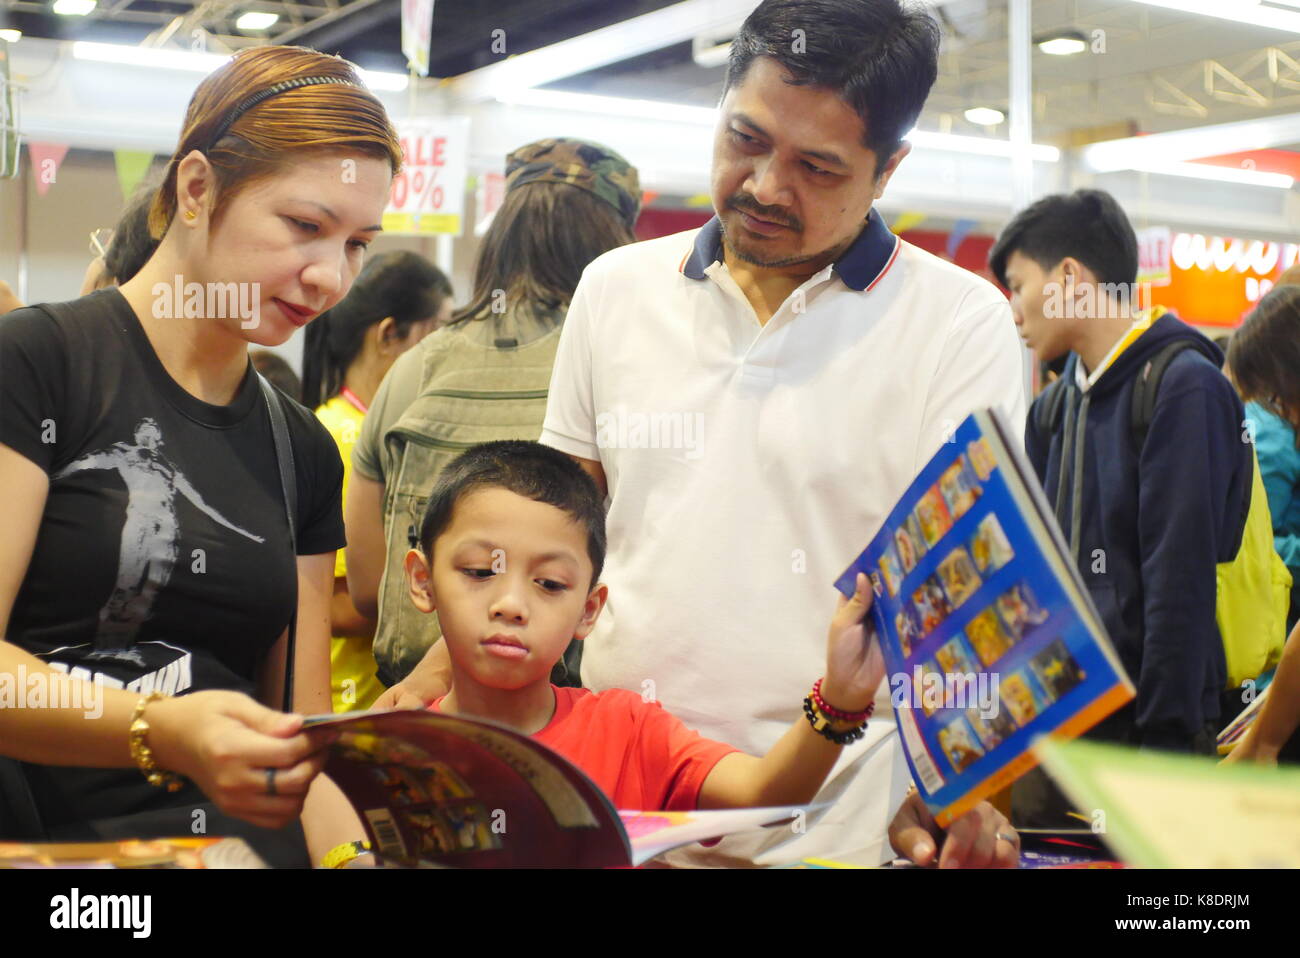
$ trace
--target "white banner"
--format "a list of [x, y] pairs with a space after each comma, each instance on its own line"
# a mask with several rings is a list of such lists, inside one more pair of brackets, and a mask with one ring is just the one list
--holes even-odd
[[399, 235], [462, 235], [464, 219], [464, 204], [467, 187], [467, 165], [469, 117], [439, 117], [430, 119], [399, 122], [397, 126], [404, 156], [402, 172], [395, 178], [383, 221], [384, 232]]
[[416, 70], [420, 76], [428, 77], [429, 73], [429, 58], [431, 42], [431, 31], [435, 0], [402, 0], [401, 9], [401, 49], [410, 66]]

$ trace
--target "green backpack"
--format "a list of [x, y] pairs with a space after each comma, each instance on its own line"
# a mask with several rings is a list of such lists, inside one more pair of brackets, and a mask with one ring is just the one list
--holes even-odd
[[[1227, 669], [1227, 689], [1236, 689], [1277, 666], [1285, 641], [1292, 575], [1275, 550], [1271, 516], [1253, 443], [1250, 448], [1253, 477], [1242, 507], [1243, 534], [1235, 558], [1217, 565], [1216, 621], [1223, 643]], [[1188, 340], [1178, 340], [1164, 347], [1148, 361], [1133, 389], [1130, 419], [1134, 445], [1141, 450], [1152, 422], [1159, 384], [1168, 365], [1176, 355], [1193, 344]], [[1060, 379], [1045, 390], [1033, 410], [1034, 424], [1040, 435], [1052, 435], [1059, 426], [1066, 390]]]
[[432, 337], [422, 367], [420, 390], [416, 399], [384, 434], [385, 458], [390, 465], [385, 483], [384, 524], [387, 554], [379, 591], [379, 616], [373, 645], [380, 679], [389, 687], [407, 675], [441, 635], [436, 615], [422, 613], [410, 602], [403, 560], [408, 549], [418, 544], [418, 531], [434, 481], [449, 462], [466, 449], [483, 442], [510, 439], [536, 440], [541, 434], [549, 383], [560, 331], [556, 330], [523, 346], [508, 348], [489, 347], [464, 335], [440, 334], [435, 342]]

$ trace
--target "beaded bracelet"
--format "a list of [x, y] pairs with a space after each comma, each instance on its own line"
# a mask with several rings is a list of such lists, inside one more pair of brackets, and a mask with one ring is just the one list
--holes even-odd
[[817, 708], [827, 716], [839, 721], [862, 723], [867, 721], [873, 713], [875, 703], [871, 702], [866, 709], [858, 712], [848, 712], [837, 709], [827, 704], [820, 694], [823, 679], [819, 678], [815, 681], [812, 691], [812, 697]]
[[818, 708], [814, 703], [812, 695], [806, 696], [803, 703], [805, 715], [814, 731], [830, 741], [841, 746], [847, 745], [863, 737], [866, 723], [865, 719], [857, 727], [848, 729], [844, 731], [836, 731], [831, 726], [832, 719]]
[[143, 714], [147, 705], [164, 697], [161, 692], [154, 691], [146, 695], [141, 696], [134, 710], [129, 728], [129, 745], [131, 757], [150, 785], [157, 787], [164, 788], [169, 792], [176, 792], [182, 788], [183, 782], [176, 774], [158, 768], [153, 752], [146, 740], [150, 727]]

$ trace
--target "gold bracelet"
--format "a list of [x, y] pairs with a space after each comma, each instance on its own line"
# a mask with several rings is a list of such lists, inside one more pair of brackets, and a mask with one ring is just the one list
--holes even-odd
[[328, 869], [337, 869], [342, 868], [360, 855], [370, 852], [371, 846], [368, 841], [354, 841], [341, 844], [330, 850], [323, 859], [321, 867]]
[[157, 764], [152, 750], [145, 739], [151, 728], [143, 714], [147, 705], [164, 697], [160, 691], [155, 691], [142, 696], [135, 707], [129, 729], [129, 742], [131, 757], [148, 782], [153, 786], [166, 788], [167, 792], [175, 792], [181, 789], [183, 783], [177, 775], [159, 768]]

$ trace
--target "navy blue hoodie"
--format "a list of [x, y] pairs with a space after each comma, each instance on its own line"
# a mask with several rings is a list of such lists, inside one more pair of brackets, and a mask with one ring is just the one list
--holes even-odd
[[[1251, 467], [1243, 437], [1244, 407], [1220, 369], [1224, 356], [1214, 343], [1167, 312], [1128, 346], [1085, 393], [1076, 383], [1077, 356], [1071, 355], [1063, 374], [1066, 393], [1055, 433], [1039, 436], [1032, 409], [1026, 424], [1026, 448], [1118, 654], [1138, 690], [1135, 700], [1088, 736], [1185, 751], [1220, 716], [1219, 695], [1227, 681], [1224, 654], [1215, 619], [1216, 564], [1233, 559], [1241, 540], [1243, 496], [1248, 495]], [[1145, 444], [1139, 451], [1133, 434], [1131, 402], [1135, 383], [1158, 350], [1180, 338], [1194, 344], [1176, 355], [1165, 370]]]

